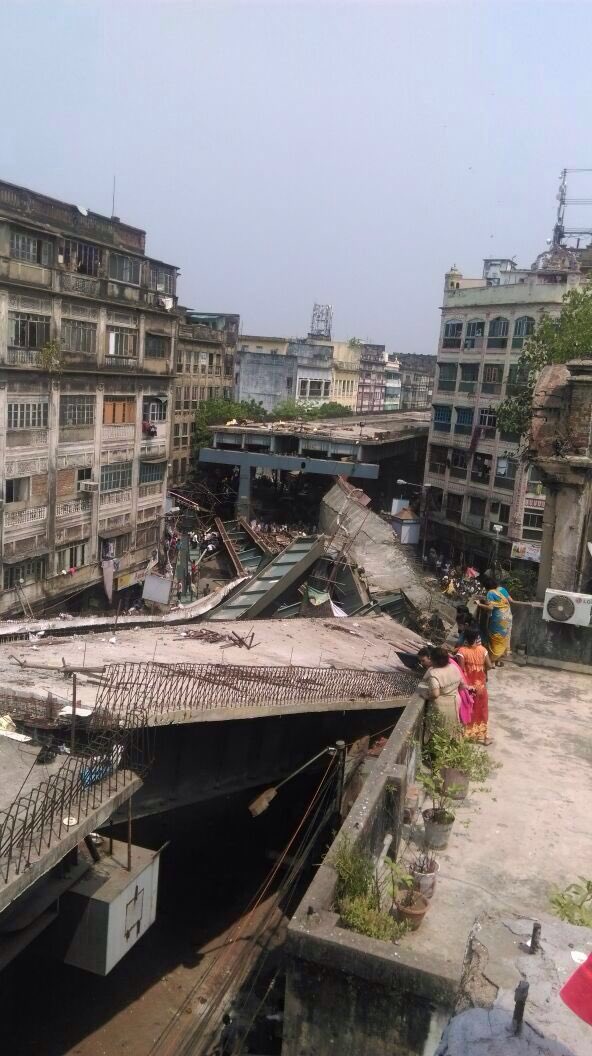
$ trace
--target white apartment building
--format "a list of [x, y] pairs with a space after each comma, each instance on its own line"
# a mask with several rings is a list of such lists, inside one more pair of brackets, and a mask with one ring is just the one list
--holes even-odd
[[3, 477], [0, 507], [0, 616], [53, 606], [52, 615], [59, 611], [60, 600], [104, 582], [109, 595], [133, 584], [146, 565], [162, 527], [171, 431], [171, 387], [175, 358], [177, 268], [145, 256], [145, 231], [78, 207], [0, 181], [0, 471]]
[[[519, 269], [511, 259], [485, 259], [481, 278], [467, 278], [454, 267], [446, 274], [426, 467], [428, 538], [440, 549], [447, 548], [455, 558], [488, 563], [495, 540], [499, 538], [499, 557], [538, 562], [545, 498], [536, 470], [527, 468], [519, 459], [518, 438], [498, 431], [496, 409], [502, 399], [521, 385], [516, 368], [525, 339], [533, 332], [543, 313], [558, 314], [566, 291], [585, 280], [589, 265], [586, 250], [579, 254], [559, 246], [540, 257], [532, 269]], [[493, 526], [501, 526], [498, 535]]]

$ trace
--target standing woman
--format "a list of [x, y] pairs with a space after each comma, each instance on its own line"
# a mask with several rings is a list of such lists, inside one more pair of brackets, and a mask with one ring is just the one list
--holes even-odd
[[448, 650], [444, 647], [433, 647], [428, 650], [422, 649], [418, 655], [419, 663], [428, 671], [425, 679], [426, 699], [434, 702], [434, 706], [446, 723], [456, 726], [459, 721], [460, 698], [459, 689], [464, 688], [469, 689], [464, 680], [462, 671], [458, 665], [451, 662]]
[[473, 699], [473, 709], [471, 721], [465, 728], [465, 736], [486, 745], [491, 743], [488, 736], [488, 705], [487, 672], [491, 670], [492, 664], [487, 651], [481, 644], [478, 629], [467, 627], [464, 632], [464, 643], [458, 648], [457, 653], [463, 658], [464, 676], [465, 680], [475, 691]]
[[505, 588], [499, 586], [496, 578], [490, 577], [484, 577], [483, 582], [487, 592], [485, 602], [477, 601], [478, 608], [490, 612], [487, 629], [487, 649], [493, 666], [502, 666], [503, 658], [509, 652], [512, 626], [512, 615], [510, 603], [513, 600]]

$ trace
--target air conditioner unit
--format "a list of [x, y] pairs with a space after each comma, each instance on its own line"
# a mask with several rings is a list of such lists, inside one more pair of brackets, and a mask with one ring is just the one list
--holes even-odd
[[86, 480], [80, 482], [79, 487], [80, 492], [90, 493], [94, 493], [98, 492], [99, 486], [97, 481]]
[[548, 589], [545, 593], [545, 598], [543, 612], [543, 619], [550, 622], [583, 626], [591, 626], [592, 610], [592, 595]]

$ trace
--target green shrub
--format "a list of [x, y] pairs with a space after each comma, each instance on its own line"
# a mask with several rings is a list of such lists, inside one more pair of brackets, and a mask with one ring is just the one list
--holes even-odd
[[592, 880], [579, 876], [581, 883], [572, 883], [563, 890], [555, 889], [550, 896], [550, 902], [556, 915], [565, 921], [578, 926], [592, 927]]
[[403, 924], [399, 923], [386, 912], [377, 907], [369, 896], [358, 896], [353, 898], [344, 898], [339, 906], [339, 910], [342, 923], [347, 928], [369, 937], [385, 941], [395, 941], [405, 932], [406, 928]]

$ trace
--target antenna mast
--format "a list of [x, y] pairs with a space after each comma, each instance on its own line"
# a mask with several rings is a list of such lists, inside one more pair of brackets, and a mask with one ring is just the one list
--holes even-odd
[[592, 230], [578, 227], [571, 229], [565, 229], [565, 214], [567, 206], [592, 206], [592, 198], [567, 198], [567, 173], [592, 173], [592, 168], [564, 168], [560, 175], [560, 183], [557, 198], [558, 204], [556, 222], [554, 229], [552, 242], [554, 246], [563, 245], [565, 237], [592, 236]]
[[331, 340], [332, 316], [333, 310], [331, 305], [326, 305], [315, 303], [313, 307], [311, 326], [309, 334], [310, 337], [318, 337]]

